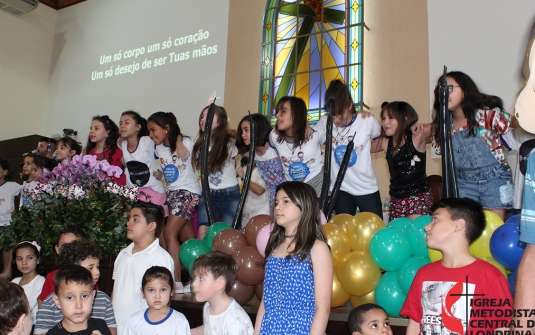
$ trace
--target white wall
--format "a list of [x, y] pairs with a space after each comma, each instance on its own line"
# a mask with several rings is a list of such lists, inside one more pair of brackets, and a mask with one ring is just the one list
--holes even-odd
[[57, 12], [47, 6], [39, 4], [37, 8], [29, 13], [21, 15], [14, 15], [6, 11], [0, 10], [0, 140], [15, 138], [33, 134], [43, 134], [43, 122], [46, 106], [53, 41]]

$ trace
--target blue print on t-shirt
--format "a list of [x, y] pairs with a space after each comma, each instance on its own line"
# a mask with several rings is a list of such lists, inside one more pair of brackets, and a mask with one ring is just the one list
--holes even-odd
[[164, 178], [167, 184], [173, 183], [174, 182], [178, 179], [179, 175], [180, 174], [178, 169], [175, 165], [171, 164], [168, 164], [163, 168], [163, 172]]
[[[334, 150], [334, 152], [335, 160], [338, 166], [340, 166], [343, 160], [346, 151], [347, 145], [342, 145], [338, 147]], [[357, 154], [355, 150], [352, 150], [351, 155], [349, 161], [348, 167], [354, 166], [357, 160]]]
[[308, 166], [304, 163], [300, 162], [293, 162], [289, 167], [289, 174], [293, 181], [304, 181], [310, 172], [310, 170]]

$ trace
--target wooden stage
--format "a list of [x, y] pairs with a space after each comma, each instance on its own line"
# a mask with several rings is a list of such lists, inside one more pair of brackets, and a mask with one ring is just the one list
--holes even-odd
[[[202, 324], [202, 309], [204, 304], [196, 302], [193, 295], [188, 293], [183, 294], [175, 294], [171, 302], [171, 307], [176, 310], [184, 314], [188, 320], [192, 328], [196, 327]], [[332, 308], [326, 333], [329, 335], [350, 335], [347, 326], [347, 319], [352, 307], [349, 301], [342, 307]], [[406, 332], [406, 327], [408, 323], [408, 319], [404, 318], [390, 318], [391, 325], [394, 335], [404, 335]], [[253, 325], [254, 325], [258, 308], [260, 302], [255, 296], [246, 304], [242, 306], [251, 318]]]

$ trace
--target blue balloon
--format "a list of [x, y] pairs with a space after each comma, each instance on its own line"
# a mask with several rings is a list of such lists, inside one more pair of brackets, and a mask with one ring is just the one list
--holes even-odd
[[516, 284], [517, 271], [513, 271], [508, 277], [508, 281], [510, 289], [511, 294], [514, 300], [515, 282]]
[[507, 224], [512, 224], [518, 226], [519, 226], [520, 219], [520, 215], [515, 215], [511, 217], [504, 223]]
[[[492, 235], [490, 241], [490, 250], [492, 255], [495, 260], [507, 269], [513, 271], [517, 269], [523, 254], [525, 247], [525, 243], [519, 241], [519, 228], [518, 224], [508, 223], [510, 224], [505, 224], [497, 228]], [[514, 218], [513, 216], [508, 222]]]

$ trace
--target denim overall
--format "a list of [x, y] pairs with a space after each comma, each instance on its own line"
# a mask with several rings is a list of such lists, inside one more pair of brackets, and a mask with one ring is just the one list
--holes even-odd
[[480, 202], [484, 208], [493, 209], [503, 209], [512, 208], [513, 196], [514, 191], [512, 181], [512, 174], [511, 169], [506, 162], [502, 163], [496, 159], [481, 137], [477, 133], [476, 128], [476, 136], [469, 136], [469, 129], [465, 129], [454, 132], [452, 138], [452, 148], [454, 153], [456, 174], [459, 193], [459, 197], [466, 197]]

